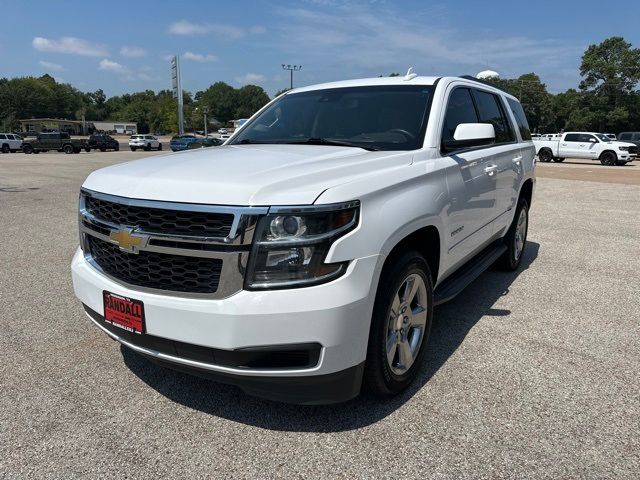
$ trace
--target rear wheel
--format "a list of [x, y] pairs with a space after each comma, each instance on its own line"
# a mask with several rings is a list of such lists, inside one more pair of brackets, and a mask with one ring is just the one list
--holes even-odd
[[100, 146], [99, 149], [101, 152], [105, 152], [106, 150], [106, 148], [104, 144]]
[[63, 149], [62, 149], [65, 154], [70, 154], [74, 153], [74, 148], [72, 145], [68, 144], [63, 146]]
[[91, 152], [91, 148], [90, 147], [86, 147], [84, 148], [85, 152], [89, 153]]
[[75, 147], [73, 151], [74, 154], [79, 154], [81, 151], [81, 147]]
[[32, 146], [30, 145], [24, 145], [22, 149], [23, 153], [27, 154], [31, 154], [34, 153], [34, 150]]
[[382, 273], [373, 311], [364, 376], [364, 386], [376, 396], [389, 396], [397, 394], [409, 386], [415, 378], [422, 365], [432, 321], [433, 303], [433, 289], [429, 267], [423, 256], [414, 251], [408, 251], [392, 261]]
[[608, 151], [603, 153], [600, 157], [600, 161], [602, 165], [611, 166], [612, 166], [616, 165], [617, 159], [617, 155], [613, 152]]
[[145, 151], [149, 151], [151, 150], [151, 146], [148, 142], [144, 148]]
[[496, 264], [500, 269], [508, 271], [513, 271], [517, 269], [521, 262], [526, 243], [528, 228], [528, 204], [526, 200], [521, 198], [518, 203], [518, 207], [515, 213], [514, 219], [504, 239], [504, 241], [507, 247], [507, 251], [497, 260]]
[[538, 154], [539, 160], [546, 163], [551, 161], [553, 157], [551, 151], [547, 149], [542, 149]]
[[130, 147], [131, 151], [135, 152], [136, 150], [136, 148], [134, 147]]
[[9, 145], [7, 144], [3, 144], [1, 149], [2, 153], [10, 153], [11, 150]]

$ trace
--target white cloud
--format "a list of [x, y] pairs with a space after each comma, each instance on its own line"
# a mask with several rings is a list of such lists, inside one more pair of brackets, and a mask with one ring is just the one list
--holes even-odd
[[254, 26], [247, 29], [233, 25], [205, 23], [194, 23], [187, 20], [181, 20], [170, 25], [168, 31], [170, 34], [191, 36], [198, 35], [213, 34], [227, 39], [234, 40], [241, 38], [249, 34], [260, 34], [266, 32], [265, 28], [261, 26]]
[[145, 56], [148, 53], [143, 48], [132, 46], [123, 46], [120, 50], [120, 54], [123, 56], [127, 57], [136, 58]]
[[336, 78], [371, 76], [393, 72], [405, 73], [409, 66], [415, 66], [418, 74], [427, 75], [476, 73], [489, 67], [500, 72], [552, 72], [575, 59], [583, 47], [547, 38], [541, 39], [478, 29], [474, 32], [461, 30], [450, 20], [456, 16], [445, 6], [422, 9], [410, 17], [400, 11], [402, 8], [390, 3], [378, 5], [374, 8], [362, 3], [337, 3], [330, 7], [313, 9], [295, 8], [282, 8], [276, 11], [284, 20], [278, 32], [273, 35], [273, 48], [287, 54], [286, 59], [293, 64], [301, 51], [308, 52], [304, 57], [307, 64], [323, 65]]
[[189, 51], [183, 54], [183, 58], [186, 60], [196, 61], [197, 62], [204, 63], [217, 61], [217, 57], [211, 54], [202, 54], [194, 53]]
[[73, 37], [63, 37], [57, 40], [40, 37], [35, 37], [32, 42], [32, 46], [38, 51], [89, 56], [108, 56], [108, 49], [104, 45], [92, 43], [85, 40]]
[[56, 72], [60, 72], [65, 70], [63, 66], [52, 62], [44, 61], [39, 61], [39, 64], [46, 69], [50, 71]]
[[249, 73], [235, 78], [237, 82], [242, 85], [263, 83], [266, 79], [265, 75], [254, 73]]
[[130, 68], [126, 66], [116, 62], [106, 59], [100, 61], [98, 69], [103, 71], [107, 71], [123, 75], [129, 75], [131, 72]]

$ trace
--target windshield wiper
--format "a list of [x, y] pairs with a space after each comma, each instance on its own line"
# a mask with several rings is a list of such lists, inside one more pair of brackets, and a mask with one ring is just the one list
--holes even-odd
[[324, 138], [316, 138], [312, 137], [302, 141], [297, 141], [285, 142], [291, 144], [299, 144], [318, 145], [339, 146], [361, 148], [370, 151], [378, 151], [379, 149], [374, 147], [345, 141], [332, 140]]

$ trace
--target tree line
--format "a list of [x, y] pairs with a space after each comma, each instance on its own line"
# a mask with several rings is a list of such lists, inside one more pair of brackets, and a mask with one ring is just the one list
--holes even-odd
[[[581, 130], [618, 133], [625, 130], [640, 130], [640, 49], [635, 48], [621, 37], [611, 37], [598, 44], [589, 46], [582, 57], [580, 68], [581, 82], [577, 87], [558, 94], [549, 93], [546, 85], [536, 73], [528, 73], [514, 79], [490, 78], [489, 82], [519, 98], [529, 121], [532, 131], [542, 133], [564, 130]], [[169, 89], [156, 92], [150, 90], [107, 98], [103, 91], [82, 92], [67, 83], [59, 83], [48, 74], [38, 77], [0, 78], [0, 123], [3, 131], [18, 129], [18, 119], [37, 117], [81, 119], [83, 114], [87, 120], [135, 121], [141, 133], [160, 131], [170, 133], [177, 131], [177, 103]], [[222, 82], [216, 82], [204, 90], [192, 94], [184, 92], [184, 117], [186, 130], [204, 130], [203, 112], [207, 109], [209, 117], [224, 125], [232, 119], [247, 118], [269, 101], [269, 95], [260, 87], [252, 84], [237, 88]]]

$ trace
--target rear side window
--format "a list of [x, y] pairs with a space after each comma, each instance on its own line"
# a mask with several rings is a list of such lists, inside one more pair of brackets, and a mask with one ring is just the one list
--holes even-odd
[[0, 139], [7, 139], [6, 135], [2, 134], [0, 134]]
[[496, 95], [476, 89], [475, 94], [481, 123], [490, 123], [494, 126], [496, 138], [496, 143], [505, 143], [514, 141], [514, 136], [503, 110]]
[[578, 134], [567, 134], [564, 140], [568, 142], [579, 142], [580, 140], [580, 135]]
[[442, 143], [454, 140], [454, 135], [457, 125], [464, 123], [478, 123], [478, 119], [471, 95], [470, 90], [466, 88], [457, 88], [451, 93], [447, 107], [442, 135]]
[[531, 138], [530, 128], [527, 121], [526, 116], [523, 109], [521, 105], [518, 101], [511, 99], [507, 99], [510, 108], [516, 120], [520, 134], [523, 140], [530, 140]]

